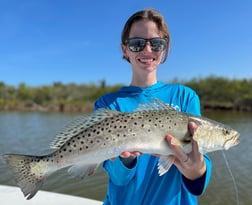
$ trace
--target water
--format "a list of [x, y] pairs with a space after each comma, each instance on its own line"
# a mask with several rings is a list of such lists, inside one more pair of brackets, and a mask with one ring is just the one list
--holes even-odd
[[[57, 131], [58, 131], [68, 122], [74, 118], [77, 114], [51, 113], [29, 112], [0, 112], [0, 155], [7, 153], [39, 154], [48, 153], [49, 149], [49, 145]], [[220, 112], [207, 112], [203, 115], [222, 122], [228, 124], [241, 133], [241, 144], [225, 152], [226, 157], [228, 161], [237, 185], [240, 205], [244, 205], [251, 204], [252, 200], [251, 189], [252, 191], [252, 177], [251, 173], [252, 167], [252, 140], [251, 136], [252, 130], [252, 113]], [[64, 169], [52, 175], [43, 187], [44, 190], [57, 192], [96, 199], [102, 200], [106, 194], [107, 176], [103, 170], [99, 168], [96, 174], [83, 180], [77, 180], [70, 177]], [[199, 197], [199, 204], [217, 205], [218, 204], [237, 204], [235, 188], [225, 161], [221, 152], [214, 152], [209, 154], [213, 162], [213, 172], [209, 187], [203, 196]], [[14, 185], [12, 178], [6, 166], [0, 160], [0, 184], [9, 185]]]

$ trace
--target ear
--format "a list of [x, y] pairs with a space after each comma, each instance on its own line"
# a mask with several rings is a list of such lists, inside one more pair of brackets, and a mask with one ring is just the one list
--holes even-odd
[[127, 50], [127, 46], [123, 44], [121, 44], [122, 54], [123, 52], [123, 57], [126, 59], [128, 59]]

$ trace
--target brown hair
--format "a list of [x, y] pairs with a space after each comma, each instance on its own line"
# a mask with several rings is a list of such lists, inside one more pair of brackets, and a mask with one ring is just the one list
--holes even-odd
[[[129, 37], [130, 31], [133, 23], [143, 20], [154, 21], [152, 22], [156, 23], [158, 29], [159, 29], [163, 36], [161, 36], [167, 40], [167, 46], [165, 52], [164, 50], [163, 58], [161, 62], [162, 63], [164, 63], [166, 61], [168, 54], [168, 53], [170, 46], [170, 34], [168, 28], [168, 27], [163, 16], [157, 11], [153, 9], [145, 9], [147, 10], [142, 10], [135, 13], [128, 19], [122, 31], [121, 38], [121, 45], [126, 45], [125, 42]], [[123, 55], [123, 59], [126, 59], [129, 63], [129, 60], [124, 56]]]

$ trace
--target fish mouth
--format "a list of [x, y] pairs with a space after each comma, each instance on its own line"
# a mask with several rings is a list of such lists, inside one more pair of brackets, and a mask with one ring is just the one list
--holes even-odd
[[238, 132], [236, 135], [230, 138], [224, 142], [223, 146], [225, 150], [229, 149], [231, 147], [238, 145], [240, 143], [239, 134]]

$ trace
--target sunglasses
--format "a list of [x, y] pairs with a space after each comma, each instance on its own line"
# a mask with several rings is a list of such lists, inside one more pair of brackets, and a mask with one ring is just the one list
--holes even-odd
[[128, 47], [130, 51], [135, 52], [139, 52], [143, 50], [146, 46], [147, 42], [150, 42], [151, 50], [155, 52], [160, 52], [165, 50], [167, 45], [167, 43], [166, 39], [162, 38], [155, 38], [147, 39], [136, 37], [138, 38], [131, 38], [126, 40], [125, 43]]

